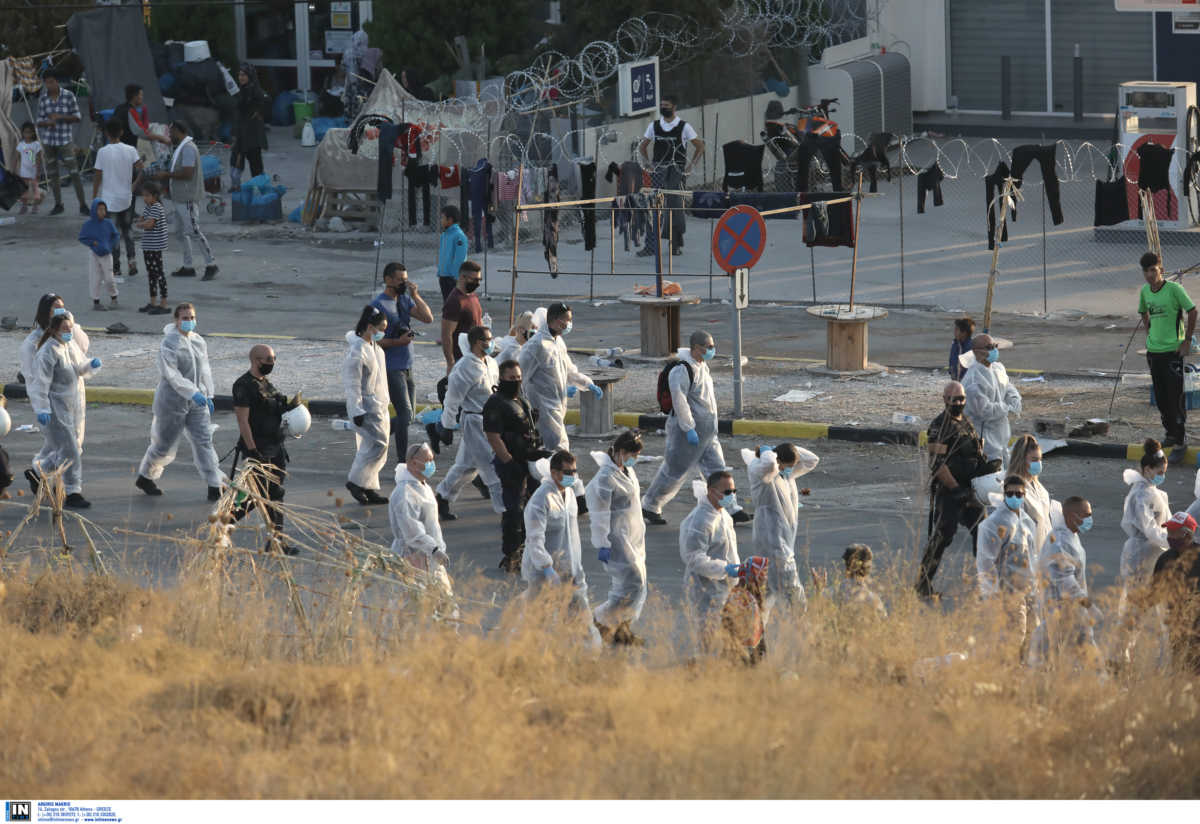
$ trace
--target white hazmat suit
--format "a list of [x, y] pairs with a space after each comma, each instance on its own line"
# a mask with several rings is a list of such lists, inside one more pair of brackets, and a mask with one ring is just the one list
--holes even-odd
[[999, 598], [1008, 623], [1008, 631], [1020, 642], [1023, 658], [1026, 648], [1030, 605], [1034, 586], [1032, 562], [1036, 527], [1025, 511], [1014, 511], [1002, 505], [980, 524], [978, 531], [976, 566], [979, 594], [985, 598]]
[[734, 583], [725, 570], [728, 564], [740, 564], [736, 537], [731, 516], [720, 506], [714, 506], [705, 495], [698, 501], [696, 506], [680, 525], [680, 555], [685, 567], [683, 580], [685, 603], [698, 634], [702, 648], [710, 648], [719, 634], [721, 611]]
[[[35, 326], [19, 346], [20, 369], [26, 380], [27, 397], [33, 398], [33, 383], [37, 377], [34, 363], [38, 350], [38, 343], [45, 332], [42, 328]], [[90, 340], [86, 332], [74, 322], [73, 317], [69, 311], [66, 316], [73, 322], [72, 339], [67, 345], [74, 363], [79, 364], [90, 362]], [[84, 379], [81, 375], [77, 382], [78, 395], [76, 420], [77, 438], [81, 450], [84, 442], [86, 395]], [[43, 455], [40, 451], [34, 461], [35, 465]]]
[[351, 331], [346, 334], [348, 349], [344, 359], [342, 376], [346, 400], [347, 415], [351, 419], [363, 415], [363, 424], [355, 427], [357, 451], [348, 476], [349, 482], [364, 489], [378, 491], [380, 487], [379, 475], [386, 464], [390, 435], [389, 405], [390, 401], [384, 351], [377, 343], [365, 341], [362, 337]]
[[799, 495], [795, 479], [813, 470], [819, 463], [818, 455], [796, 446], [798, 457], [790, 477], [785, 478], [780, 470], [777, 454], [772, 450], [765, 450], [756, 458], [751, 450], [742, 450], [742, 456], [747, 465], [752, 500], [755, 506], [755, 519], [753, 523], [753, 536], [756, 553], [768, 558], [768, 615], [779, 602], [802, 613], [806, 607], [806, 599], [795, 559], [795, 547], [798, 525]]
[[1021, 415], [1021, 395], [1009, 379], [1005, 367], [999, 361], [986, 364], [976, 362], [967, 371], [962, 381], [966, 399], [964, 413], [982, 438], [985, 456], [990, 460], [999, 458], [1006, 468], [1008, 458], [1007, 451], [1011, 434], [1009, 414]]
[[[680, 348], [677, 355], [682, 362], [670, 371], [668, 380], [674, 407], [666, 422], [666, 444], [663, 462], [643, 498], [643, 509], [661, 515], [662, 509], [677, 493], [689, 474], [699, 469], [704, 478], [717, 471], [727, 469], [723, 452], [717, 437], [717, 405], [711, 375], [706, 362], [693, 360], [689, 348]], [[694, 430], [699, 443], [693, 445], [687, 441], [687, 433]], [[692, 377], [690, 383], [685, 362], [691, 370]]]
[[647, 596], [645, 525], [641, 512], [640, 485], [633, 469], [617, 465], [607, 453], [595, 450], [591, 454], [600, 469], [587, 485], [586, 492], [592, 543], [596, 549], [607, 548], [611, 549], [610, 560], [604, 565], [612, 581], [607, 601], [593, 611], [597, 622], [614, 629], [621, 623], [635, 621], [640, 615]]
[[496, 344], [498, 347], [498, 354], [495, 359], [498, 365], [510, 360], [515, 360], [519, 362], [519, 356], [523, 346], [514, 335], [508, 335], [496, 339]]
[[1057, 649], [1086, 646], [1098, 653], [1092, 627], [1092, 619], [1096, 612], [1090, 612], [1079, 603], [1088, 596], [1086, 577], [1086, 553], [1078, 533], [1072, 532], [1064, 523], [1056, 526], [1048, 536], [1043, 546], [1037, 568], [1041, 582], [1044, 603], [1042, 621], [1036, 633], [1035, 648], [1047, 647]]
[[47, 413], [51, 415], [50, 423], [43, 427], [44, 444], [35, 468], [45, 474], [69, 463], [64, 473], [64, 486], [67, 494], [82, 493], [81, 438], [84, 427], [84, 413], [80, 396], [80, 381], [94, 372], [90, 360], [77, 359], [71, 343], [63, 343], [51, 337], [38, 351], [33, 364], [34, 381], [31, 385], [30, 400], [35, 414]]
[[518, 361], [521, 367], [524, 391], [532, 407], [539, 410], [538, 429], [546, 449], [552, 452], [570, 449], [564, 421], [567, 402], [567, 386], [574, 386], [580, 389], [589, 389], [594, 385], [590, 378], [578, 370], [569, 354], [563, 336], [552, 334], [548, 327], [543, 327], [521, 347]]
[[[559, 488], [552, 478], [546, 477], [527, 503], [524, 512], [526, 539], [521, 565], [522, 578], [528, 585], [527, 594], [532, 598], [548, 583], [546, 569], [551, 568], [558, 583], [572, 587], [572, 610], [591, 616], [587, 595], [587, 583], [582, 561], [577, 502], [569, 490]], [[599, 635], [589, 620], [590, 632]]]
[[441, 425], [447, 429], [458, 429], [460, 436], [453, 465], [437, 488], [437, 494], [450, 503], [455, 501], [463, 488], [478, 474], [488, 487], [493, 508], [498, 513], [503, 514], [503, 490], [492, 463], [494, 453], [483, 430], [482, 409], [500, 380], [496, 361], [487, 355], [480, 357], [471, 352], [464, 339], [460, 345], [465, 355], [454, 365], [448, 377], [447, 388], [442, 411]]
[[[1122, 549], [1119, 568], [1122, 590], [1118, 607], [1119, 625], [1114, 637], [1112, 651], [1116, 658], [1128, 661], [1143, 619], [1143, 610], [1136, 605], [1136, 592], [1149, 585], [1157, 559], [1168, 548], [1167, 533], [1164, 525], [1172, 516], [1167, 494], [1138, 471], [1131, 468], [1123, 471], [1123, 481], [1131, 487], [1125, 499], [1121, 526], [1128, 537]], [[1152, 611], [1161, 643], [1166, 640], [1162, 609], [1156, 606]], [[1159, 655], [1166, 649], [1161, 645]]]
[[175, 457], [180, 437], [185, 434], [192, 448], [196, 469], [209, 487], [220, 487], [223, 478], [212, 441], [211, 418], [207, 403], [198, 405], [192, 397], [198, 392], [210, 400], [215, 394], [214, 383], [209, 363], [206, 341], [196, 332], [184, 334], [172, 323], [164, 327], [157, 365], [160, 379], [154, 396], [151, 440], [139, 468], [139, 475], [156, 481]]
[[448, 597], [452, 594], [451, 583], [445, 567], [449, 560], [438, 517], [437, 505], [434, 491], [426, 481], [413, 475], [405, 464], [400, 464], [395, 470], [395, 487], [389, 498], [389, 521], [393, 534], [392, 551], [417, 568], [428, 571]]

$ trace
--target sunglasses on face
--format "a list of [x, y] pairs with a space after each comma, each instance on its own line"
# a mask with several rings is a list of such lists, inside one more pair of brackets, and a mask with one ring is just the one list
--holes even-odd
[[727, 495], [736, 494], [736, 488], [732, 488], [722, 492], [722, 495]]
[[1014, 497], [1021, 498], [1025, 497], [1025, 491], [1014, 491], [1006, 490], [1004, 494], [1008, 497]]

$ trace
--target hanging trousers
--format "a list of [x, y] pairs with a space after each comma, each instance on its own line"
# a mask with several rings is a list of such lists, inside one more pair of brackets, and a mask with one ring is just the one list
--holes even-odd
[[[596, 225], [595, 204], [590, 204], [582, 206], [582, 221], [585, 250], [593, 250], [596, 245]], [[596, 187], [596, 163], [579, 163], [581, 186], [581, 199], [591, 199], [595, 197]]]
[[1012, 176], [1020, 180], [1031, 163], [1036, 159], [1041, 169], [1046, 197], [1050, 208], [1053, 225], [1061, 225], [1064, 220], [1061, 204], [1060, 191], [1055, 165], [1056, 144], [1042, 146], [1034, 145], [1022, 145], [1012, 151]]
[[494, 248], [493, 225], [487, 218], [487, 209], [491, 194], [492, 166], [488, 163], [481, 167], [478, 166], [467, 172], [469, 193], [471, 221], [475, 252], [482, 253], [482, 235], [485, 230], [488, 249]]
[[943, 197], [941, 183], [946, 177], [936, 162], [928, 168], [920, 173], [917, 178], [917, 213], [924, 213], [925, 207], [926, 194], [931, 191], [933, 196], [933, 206], [938, 207], [943, 206]]
[[810, 184], [810, 165], [813, 158], [819, 154], [823, 157], [830, 174], [830, 190], [835, 191], [842, 191], [842, 166], [840, 137], [819, 137], [812, 135], [807, 135], [804, 140], [797, 148], [794, 153], [796, 173], [796, 191], [808, 191]]
[[[995, 200], [1004, 190], [1004, 181], [1011, 176], [1009, 167], [1005, 162], [1001, 161], [993, 173], [985, 177], [988, 235], [988, 250], [994, 249], [997, 213], [1000, 209], [1000, 203]], [[1002, 228], [1002, 242], [1008, 242], [1007, 222], [1016, 220], [1015, 206], [1007, 212], [1006, 222]]]

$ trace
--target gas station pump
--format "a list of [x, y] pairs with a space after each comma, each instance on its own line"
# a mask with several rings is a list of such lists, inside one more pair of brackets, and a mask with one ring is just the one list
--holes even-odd
[[1192, 162], [1192, 158], [1200, 149], [1200, 112], [1196, 105], [1196, 84], [1190, 82], [1132, 81], [1120, 84], [1118, 94], [1117, 139], [1120, 146], [1120, 169], [1124, 172], [1130, 216], [1137, 216], [1139, 207], [1137, 182], [1142, 171], [1138, 149], [1148, 143], [1155, 143], [1171, 151], [1167, 173], [1168, 188], [1154, 192], [1153, 201], [1159, 228], [1163, 230], [1186, 229], [1200, 224], [1200, 163]]

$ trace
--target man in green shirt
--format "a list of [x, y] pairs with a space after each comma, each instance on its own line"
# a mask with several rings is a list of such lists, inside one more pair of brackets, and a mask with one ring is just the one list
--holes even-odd
[[[1166, 435], [1162, 442], [1163, 447], [1182, 447], [1171, 452], [1170, 463], [1182, 460], [1186, 451], [1186, 406], [1184, 390], [1184, 357], [1188, 352], [1197, 321], [1197, 309], [1181, 285], [1164, 279], [1160, 256], [1149, 251], [1139, 259], [1146, 283], [1140, 291], [1138, 311], [1147, 328], [1147, 359], [1151, 374], [1155, 396]], [[1185, 313], [1187, 321], [1185, 334], [1183, 323]]]

